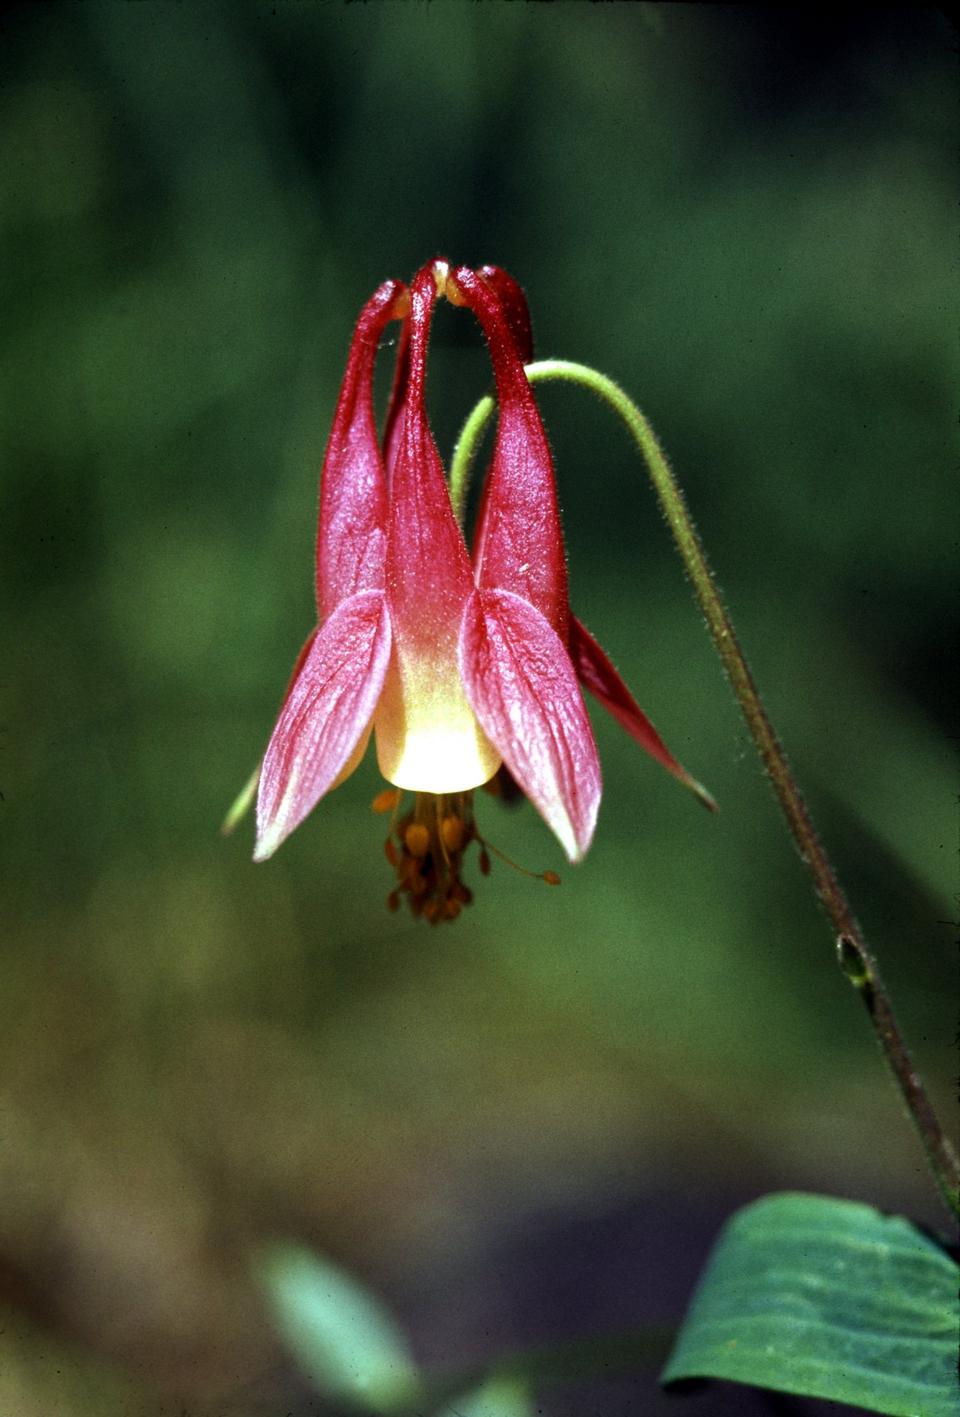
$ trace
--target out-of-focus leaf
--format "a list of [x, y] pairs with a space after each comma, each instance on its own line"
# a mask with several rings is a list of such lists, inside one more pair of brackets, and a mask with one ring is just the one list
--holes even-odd
[[464, 1397], [458, 1397], [453, 1405], [446, 1403], [434, 1413], [435, 1417], [472, 1417], [533, 1417], [534, 1410], [526, 1384], [514, 1378], [493, 1378]]
[[898, 1417], [956, 1417], [960, 1409], [956, 1378], [957, 1295], [958, 1269], [950, 1258], [904, 1218], [885, 1216], [869, 1206], [815, 1195], [787, 1193], [767, 1197], [739, 1211], [724, 1229], [714, 1249], [661, 1381], [717, 1377], [802, 1395], [841, 1401]]
[[329, 1261], [291, 1243], [272, 1248], [262, 1260], [260, 1270], [278, 1330], [302, 1368], [319, 1392], [373, 1411], [387, 1413], [407, 1405], [419, 1390], [418, 1374], [403, 1333], [381, 1303], [348, 1274]]
[[[433, 1417], [533, 1417], [531, 1392], [540, 1387], [580, 1382], [595, 1377], [606, 1379], [629, 1376], [659, 1368], [667, 1354], [676, 1329], [659, 1326], [644, 1326], [621, 1332], [599, 1334], [561, 1341], [557, 1344], [523, 1348], [498, 1356], [492, 1363], [456, 1373], [434, 1373], [427, 1381], [428, 1400], [417, 1404]], [[401, 1417], [414, 1417], [413, 1413], [404, 1412]]]
[[259, 763], [229, 808], [220, 828], [221, 835], [230, 835], [245, 816], [251, 807], [255, 798], [260, 776], [260, 765]]

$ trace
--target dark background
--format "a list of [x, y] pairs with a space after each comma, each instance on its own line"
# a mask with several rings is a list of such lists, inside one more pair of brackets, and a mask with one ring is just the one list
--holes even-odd
[[[387, 1296], [425, 1361], [451, 1367], [527, 1343], [677, 1320], [718, 1226], [733, 1207], [773, 1188], [843, 1194], [940, 1223], [923, 1162], [766, 786], [635, 455], [609, 414], [579, 391], [551, 386], [540, 399], [557, 458], [575, 608], [606, 646], [669, 743], [723, 806], [712, 820], [605, 719], [595, 718], [607, 785], [594, 849], [572, 869], [530, 807], [510, 814], [482, 798], [480, 830], [527, 865], [563, 873], [555, 892], [497, 865], [456, 927], [436, 932], [383, 908], [390, 876], [368, 802], [381, 785], [371, 760], [263, 867], [250, 864], [250, 823], [224, 842], [217, 823], [262, 750], [292, 661], [309, 626], [317, 474], [353, 319], [374, 286], [435, 256], [505, 265], [528, 290], [539, 352], [594, 364], [621, 381], [650, 415], [681, 478], [772, 713], [881, 963], [934, 1098], [952, 1120], [956, 809], [946, 685], [955, 605], [955, 37], [938, 11], [570, 4], [211, 4], [36, 4], [6, 11], [0, 48], [0, 569], [4, 598], [0, 728], [0, 1295], [0, 1412], [14, 1416], [312, 1411], [274, 1342], [246, 1266], [253, 1246], [274, 1235], [302, 1237]], [[471, 317], [445, 308], [438, 314], [429, 401], [443, 453], [490, 376]], [[744, 1411], [731, 1393], [660, 1399], [655, 1366], [626, 1383], [539, 1395], [548, 1415]]]

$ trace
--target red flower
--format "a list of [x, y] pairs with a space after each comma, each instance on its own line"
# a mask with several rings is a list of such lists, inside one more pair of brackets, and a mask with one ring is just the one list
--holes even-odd
[[[503, 272], [488, 266], [477, 272], [436, 261], [421, 269], [407, 293], [397, 281], [384, 284], [364, 307], [356, 327], [323, 467], [315, 586], [320, 626], [303, 650], [265, 756], [259, 784], [256, 860], [266, 859], [326, 793], [356, 767], [375, 728], [379, 766], [390, 783], [418, 794], [413, 814], [403, 820], [387, 851], [416, 910], [436, 919], [455, 914], [469, 894], [459, 879], [459, 858], [475, 832], [469, 793], [494, 778], [501, 761], [553, 830], [572, 861], [580, 859], [591, 842], [601, 793], [599, 761], [578, 678], [650, 754], [709, 801], [666, 748], [595, 641], [569, 611], [564, 550], [550, 452], [523, 363], [531, 357], [529, 316], [521, 289]], [[472, 308], [489, 342], [500, 415], [492, 466], [484, 488], [471, 567], [425, 412], [426, 352], [437, 293]], [[377, 343], [389, 320], [407, 320], [383, 454], [377, 439], [371, 390]]]

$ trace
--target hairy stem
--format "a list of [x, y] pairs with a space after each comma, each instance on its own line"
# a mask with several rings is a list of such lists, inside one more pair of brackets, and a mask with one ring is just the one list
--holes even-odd
[[[627, 426], [646, 465], [663, 512], [693, 586], [726, 673], [795, 842], [834, 931], [841, 968], [862, 999], [876, 1035], [922, 1143], [934, 1178], [951, 1213], [960, 1220], [960, 1163], [942, 1127], [914, 1065], [877, 966], [823, 846], [761, 698], [712, 573], [684, 497], [649, 422], [623, 390], [609, 378], [585, 366], [564, 360], [543, 360], [525, 367], [530, 383], [560, 379], [588, 389], [612, 407]], [[461, 519], [472, 464], [495, 403], [488, 396], [481, 401], [467, 420], [451, 465], [451, 497]]]
[[[466, 500], [473, 464], [482, 439], [495, 408], [495, 401], [489, 394], [480, 399], [468, 417], [461, 431], [451, 462], [449, 477], [450, 498], [458, 525], [463, 526], [466, 507]], [[529, 365], [526, 370], [529, 379], [538, 365]]]

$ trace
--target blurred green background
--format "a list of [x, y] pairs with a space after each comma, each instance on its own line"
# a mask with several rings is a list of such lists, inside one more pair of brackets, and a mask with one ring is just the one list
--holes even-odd
[[[717, 1225], [735, 1204], [776, 1187], [849, 1195], [940, 1223], [922, 1159], [783, 829], [627, 436], [585, 393], [551, 386], [540, 399], [556, 454], [575, 605], [677, 753], [722, 803], [711, 820], [607, 720], [594, 716], [607, 784], [594, 848], [572, 869], [534, 813], [480, 799], [480, 830], [526, 865], [563, 871], [554, 892], [496, 865], [455, 927], [434, 931], [383, 908], [390, 877], [368, 801], [381, 786], [371, 759], [264, 867], [250, 864], [250, 823], [224, 842], [217, 824], [264, 746], [290, 666], [310, 625], [316, 479], [353, 319], [372, 288], [435, 255], [507, 267], [528, 290], [539, 353], [590, 362], [621, 381], [650, 415], [682, 480], [769, 706], [881, 963], [935, 1100], [952, 1117], [956, 785], [944, 699], [955, 585], [954, 60], [948, 22], [935, 10], [481, 4], [32, 4], [6, 11], [0, 58], [0, 391], [4, 621], [0, 758], [3, 943], [0, 968], [0, 1414], [307, 1412], [247, 1274], [250, 1249], [269, 1236], [301, 1237], [385, 1293], [425, 1359], [450, 1366], [524, 1343], [678, 1318]], [[464, 311], [439, 311], [430, 407], [443, 453], [490, 377], [476, 325]], [[545, 1413], [658, 1411], [654, 1369], [588, 1405], [548, 1392]], [[735, 1411], [710, 1394], [688, 1400], [696, 1413]]]

